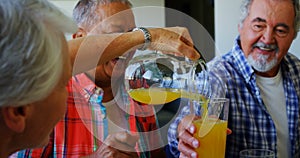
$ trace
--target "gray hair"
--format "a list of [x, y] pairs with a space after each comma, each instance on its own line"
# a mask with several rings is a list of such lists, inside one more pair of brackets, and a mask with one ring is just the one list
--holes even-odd
[[94, 22], [98, 22], [102, 20], [100, 16], [95, 16], [96, 11], [99, 6], [109, 4], [115, 2], [119, 2], [128, 5], [131, 9], [132, 5], [128, 0], [79, 0], [79, 2], [78, 2], [73, 10], [73, 17], [74, 21], [78, 24], [76, 25], [84, 27], [87, 29], [89, 29], [87, 28], [93, 26], [97, 23]]
[[76, 32], [77, 28], [74, 22], [46, 0], [2, 0], [0, 3], [0, 64], [1, 62], [0, 71], [1, 76], [0, 83], [0, 107], [7, 106], [21, 106], [41, 100], [48, 96], [53, 89], [57, 84], [59, 79], [61, 79], [63, 59], [62, 52], [62, 43], [65, 38], [63, 33], [72, 33]]
[[[251, 5], [253, 1], [254, 0], [243, 0], [242, 4], [241, 5], [241, 10], [240, 23], [240, 27], [243, 27], [243, 23], [245, 19], [246, 19], [249, 14], [249, 10]], [[293, 4], [295, 13], [294, 26], [296, 32], [295, 37], [295, 39], [299, 30], [300, 24], [300, 17], [299, 4], [299, 0], [291, 0]]]

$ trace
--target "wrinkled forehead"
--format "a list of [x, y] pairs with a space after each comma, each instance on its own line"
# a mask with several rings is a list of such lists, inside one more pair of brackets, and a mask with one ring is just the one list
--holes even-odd
[[121, 19], [134, 20], [134, 16], [132, 11], [130, 7], [130, 6], [127, 5], [120, 2], [114, 2], [107, 4], [103, 5], [99, 5], [96, 12], [97, 12], [97, 14], [100, 18], [102, 22], [105, 19]]
[[265, 20], [268, 22], [274, 21], [275, 22], [293, 23], [295, 16], [295, 14], [293, 4], [291, 0], [254, 0], [252, 4], [249, 9], [249, 18], [251, 19], [260, 18]]
[[115, 24], [120, 25], [128, 26], [133, 25], [135, 25], [135, 21], [133, 13], [131, 9], [127, 10], [125, 10], [117, 13], [110, 16], [107, 16], [102, 19], [102, 22]]
[[129, 6], [125, 4], [118, 2], [119, 3], [115, 2], [108, 4], [99, 6], [95, 15], [95, 16], [99, 16], [98, 21], [94, 21], [94, 26], [95, 26], [93, 31], [97, 30], [103, 33], [124, 32], [130, 30], [135, 27], [135, 21], [133, 13]]

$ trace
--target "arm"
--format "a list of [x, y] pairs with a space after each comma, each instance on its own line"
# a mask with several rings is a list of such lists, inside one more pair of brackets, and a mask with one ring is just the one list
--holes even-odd
[[[70, 55], [73, 66], [73, 75], [80, 73], [95, 67], [121, 55], [129, 51], [137, 48], [144, 43], [144, 34], [140, 31], [133, 31], [133, 32], [113, 34], [97, 35], [92, 35], [80, 38], [75, 39], [68, 42]], [[199, 59], [199, 54], [193, 47], [193, 43], [187, 29], [182, 27], [173, 27], [171, 28], [155, 28], [149, 29], [152, 39], [149, 49], [155, 50], [159, 50], [165, 52], [171, 52], [177, 54], [181, 54], [186, 56], [192, 59]]]

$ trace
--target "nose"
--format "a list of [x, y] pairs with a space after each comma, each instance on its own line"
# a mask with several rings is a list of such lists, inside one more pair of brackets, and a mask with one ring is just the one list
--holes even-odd
[[262, 41], [266, 44], [270, 44], [274, 42], [275, 40], [275, 34], [273, 30], [269, 28], [265, 30], [262, 37]]

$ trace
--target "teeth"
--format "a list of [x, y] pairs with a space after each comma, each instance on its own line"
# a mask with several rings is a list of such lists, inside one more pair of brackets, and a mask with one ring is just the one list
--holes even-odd
[[267, 51], [271, 51], [272, 49], [267, 48], [263, 47], [258, 47], [262, 50]]

